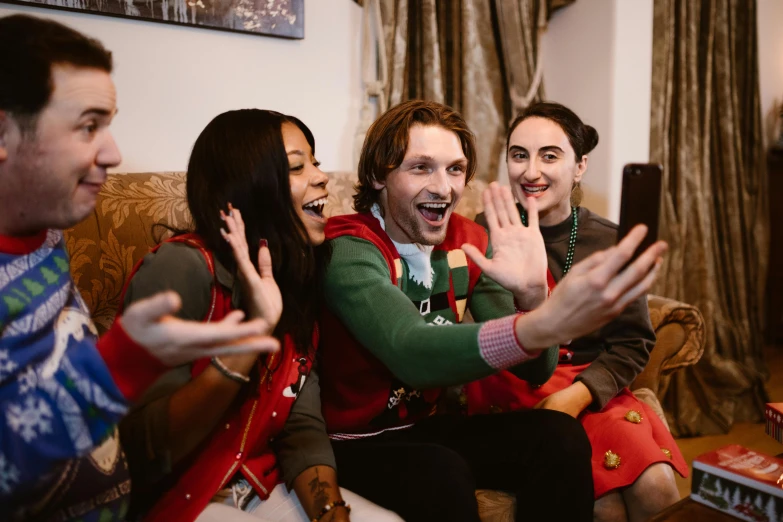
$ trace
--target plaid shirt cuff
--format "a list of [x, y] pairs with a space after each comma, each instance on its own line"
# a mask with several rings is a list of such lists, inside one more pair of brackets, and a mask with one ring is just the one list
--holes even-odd
[[478, 338], [480, 354], [486, 363], [493, 368], [500, 370], [514, 366], [536, 357], [540, 352], [532, 355], [526, 352], [523, 347], [518, 341], [515, 334], [515, 323], [523, 315], [519, 314], [485, 322], [480, 329]]

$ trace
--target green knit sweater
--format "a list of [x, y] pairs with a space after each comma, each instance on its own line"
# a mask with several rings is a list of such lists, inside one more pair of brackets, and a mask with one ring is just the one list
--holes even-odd
[[[463, 384], [492, 374], [499, 370], [489, 365], [481, 355], [479, 340], [480, 324], [459, 324], [463, 317], [456, 317], [448, 302], [449, 284], [453, 284], [456, 301], [464, 298], [472, 316], [478, 323], [511, 315], [515, 312], [512, 294], [485, 275], [481, 275], [471, 295], [467, 295], [468, 276], [466, 267], [450, 268], [446, 251], [411, 253], [401, 252], [402, 277], [399, 288], [390, 282], [390, 270], [379, 250], [369, 241], [351, 236], [343, 236], [332, 240], [332, 258], [326, 275], [325, 298], [329, 307], [360, 343], [384, 364], [399, 379], [418, 390]], [[551, 376], [557, 363], [557, 349], [550, 349], [538, 357], [510, 369], [519, 377], [534, 383], [543, 383]], [[414, 245], [398, 245], [399, 249], [418, 248]], [[485, 255], [492, 256], [489, 247]]]

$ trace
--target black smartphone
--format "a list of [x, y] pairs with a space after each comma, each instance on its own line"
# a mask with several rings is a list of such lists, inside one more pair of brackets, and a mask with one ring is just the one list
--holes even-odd
[[647, 226], [648, 231], [646, 236], [632, 257], [631, 262], [635, 259], [650, 246], [657, 241], [662, 179], [662, 166], [658, 164], [628, 164], [623, 167], [620, 218], [617, 238], [618, 242], [636, 225], [643, 224]]

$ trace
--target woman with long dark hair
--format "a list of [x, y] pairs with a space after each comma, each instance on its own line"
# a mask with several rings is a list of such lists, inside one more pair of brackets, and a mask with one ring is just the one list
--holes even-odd
[[[130, 279], [123, 301], [127, 304], [165, 288], [177, 291], [183, 298], [182, 317], [205, 321], [216, 320], [235, 308], [243, 309], [249, 316], [262, 318], [281, 343], [281, 352], [264, 357], [250, 356], [213, 357], [175, 370], [158, 382], [143, 404], [120, 425], [133, 479], [133, 510], [148, 520], [230, 520], [251, 517], [272, 521], [346, 521], [353, 504], [353, 520], [399, 520], [396, 516], [338, 487], [333, 454], [320, 411], [320, 390], [314, 366], [318, 337], [317, 316], [321, 303], [321, 288], [328, 251], [323, 243], [328, 179], [315, 159], [314, 135], [299, 119], [275, 112], [254, 109], [224, 112], [207, 125], [195, 143], [188, 166], [187, 198], [194, 225], [193, 233], [177, 234], [145, 257]], [[258, 247], [257, 260], [249, 254]]]

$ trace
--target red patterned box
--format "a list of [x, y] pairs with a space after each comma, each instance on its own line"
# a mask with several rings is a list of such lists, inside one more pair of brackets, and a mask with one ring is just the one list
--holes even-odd
[[730, 445], [699, 456], [693, 461], [692, 488], [691, 499], [741, 519], [753, 522], [783, 522], [783, 459], [778, 458], [752, 451], [738, 445]]
[[766, 428], [766, 433], [776, 439], [778, 442], [783, 443], [783, 403], [767, 403], [765, 408]]

